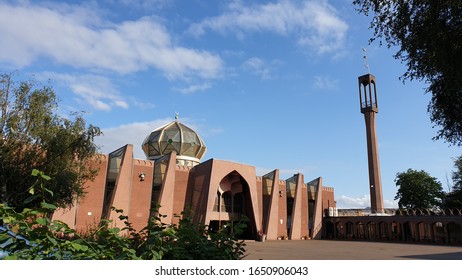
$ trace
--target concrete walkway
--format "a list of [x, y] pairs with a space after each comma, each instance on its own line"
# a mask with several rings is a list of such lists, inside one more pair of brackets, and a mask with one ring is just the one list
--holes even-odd
[[417, 244], [392, 243], [376, 242], [354, 241], [316, 240], [298, 240], [294, 241], [289, 240], [285, 241], [268, 241], [264, 242], [246, 241], [246, 256], [243, 260], [344, 260], [403, 260], [407, 259], [420, 260], [462, 260], [462, 246], [423, 245]]

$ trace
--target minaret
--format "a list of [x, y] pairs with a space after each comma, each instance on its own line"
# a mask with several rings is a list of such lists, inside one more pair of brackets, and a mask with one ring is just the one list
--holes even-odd
[[376, 113], [378, 113], [378, 109], [376, 85], [376, 80], [374, 76], [369, 73], [366, 54], [365, 53], [364, 58], [366, 74], [362, 76], [358, 77], [359, 92], [361, 112], [364, 114], [366, 127], [369, 177], [371, 208], [371, 213], [384, 213], [382, 190], [379, 161], [378, 146], [376, 131]]

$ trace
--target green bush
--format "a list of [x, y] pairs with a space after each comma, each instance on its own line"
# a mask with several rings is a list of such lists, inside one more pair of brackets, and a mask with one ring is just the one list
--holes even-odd
[[126, 224], [124, 228], [111, 227], [112, 220], [103, 220], [97, 225], [89, 229], [82, 234], [71, 228], [64, 222], [50, 219], [51, 215], [57, 206], [46, 202], [46, 197], [53, 194], [43, 186], [50, 178], [35, 169], [32, 175], [37, 177], [37, 183], [29, 189], [34, 199], [41, 199], [40, 207], [32, 208], [25, 208], [20, 212], [16, 212], [15, 209], [4, 204], [0, 204], [0, 223], [6, 226], [19, 235], [27, 239], [29, 241], [0, 232], [0, 244], [7, 244], [1, 249], [10, 253], [5, 259], [17, 259], [28, 260], [41, 259], [60, 260], [64, 259], [75, 260], [155, 260], [166, 259], [177, 260], [226, 259], [231, 260], [242, 259], [245, 253], [245, 243], [237, 238], [245, 227], [245, 220], [231, 225], [217, 232], [210, 232], [207, 226], [193, 223], [190, 212], [183, 212], [179, 224], [168, 225], [161, 222], [159, 215], [151, 217], [146, 227], [139, 231], [135, 230], [129, 221], [129, 217], [124, 215], [122, 210], [112, 209], [120, 214], [118, 218]]

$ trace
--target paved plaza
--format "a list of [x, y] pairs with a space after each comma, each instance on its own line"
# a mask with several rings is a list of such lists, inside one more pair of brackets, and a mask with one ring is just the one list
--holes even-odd
[[246, 255], [245, 260], [345, 260], [428, 260], [462, 260], [462, 246], [430, 245], [376, 242], [354, 241], [314, 240], [278, 241], [268, 241], [262, 242], [246, 241]]

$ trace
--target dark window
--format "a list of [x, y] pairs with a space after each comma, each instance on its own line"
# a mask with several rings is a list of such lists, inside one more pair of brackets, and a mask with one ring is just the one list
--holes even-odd
[[226, 192], [222, 195], [222, 199], [221, 212], [232, 212], [232, 196], [230, 192]]
[[213, 211], [218, 212], [220, 209], [220, 204], [221, 196], [219, 192], [217, 192], [214, 204]]
[[243, 213], [243, 195], [242, 193], [238, 193], [234, 195], [233, 208], [233, 212], [236, 213]]

